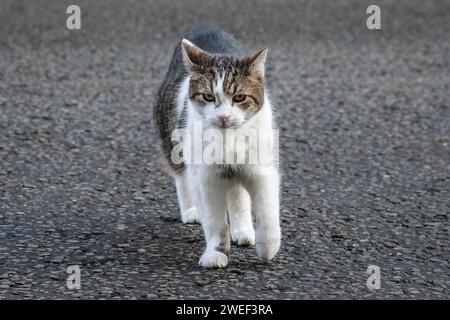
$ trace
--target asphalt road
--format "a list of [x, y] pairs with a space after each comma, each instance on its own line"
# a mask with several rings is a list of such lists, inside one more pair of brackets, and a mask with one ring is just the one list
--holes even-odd
[[[382, 10], [382, 31], [369, 31], [365, 26], [367, 1], [247, 1], [41, 1], [0, 1], [0, 299], [88, 299], [259, 298], [291, 299], [450, 298], [449, 253], [450, 175], [450, 108], [449, 93], [450, 1], [377, 1]], [[204, 245], [199, 225], [184, 225], [180, 222], [173, 183], [164, 172], [151, 120], [153, 96], [165, 73], [175, 43], [194, 26], [216, 24], [234, 34], [251, 51], [269, 46], [268, 83], [280, 126], [280, 148], [283, 173], [281, 211], [283, 238], [279, 256], [269, 264], [261, 263], [253, 248], [232, 248], [230, 264], [223, 270], [205, 270], [196, 265]], [[72, 31], [65, 29], [66, 7], [74, 2], [81, 6], [82, 30]], [[81, 269], [81, 290], [69, 290], [66, 286], [66, 267], [77, 264]], [[381, 288], [372, 292], [366, 286], [368, 265], [381, 267]]]

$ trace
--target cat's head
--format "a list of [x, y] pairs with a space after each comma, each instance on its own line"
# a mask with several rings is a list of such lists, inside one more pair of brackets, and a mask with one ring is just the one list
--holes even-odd
[[203, 118], [207, 125], [218, 128], [236, 128], [242, 125], [259, 111], [264, 103], [264, 65], [267, 53], [267, 49], [262, 50], [250, 57], [240, 58], [223, 55], [213, 54], [203, 50], [186, 39], [182, 39], [182, 46], [183, 60], [190, 75], [189, 90], [188, 94], [193, 106]]

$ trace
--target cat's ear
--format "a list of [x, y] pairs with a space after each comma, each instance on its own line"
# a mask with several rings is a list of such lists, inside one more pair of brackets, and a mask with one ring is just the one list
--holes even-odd
[[187, 39], [183, 39], [181, 43], [183, 59], [186, 67], [190, 70], [194, 69], [204, 64], [214, 58], [212, 54], [207, 52], [195, 45]]
[[267, 55], [268, 49], [264, 48], [254, 55], [248, 58], [249, 70], [252, 73], [258, 73], [263, 77], [264, 77], [265, 71], [265, 63]]

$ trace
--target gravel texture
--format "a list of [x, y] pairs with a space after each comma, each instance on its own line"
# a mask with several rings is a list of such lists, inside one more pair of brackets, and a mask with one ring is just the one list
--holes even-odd
[[[0, 299], [172, 299], [176, 298], [311, 299], [433, 298], [449, 300], [450, 130], [449, 72], [450, 46], [450, 1], [376, 1], [382, 8], [382, 31], [369, 31], [365, 26], [367, 1], [297, 1], [256, 0], [236, 1], [77, 1], [0, 1]], [[214, 23], [227, 29], [252, 51], [269, 46], [268, 83], [279, 121], [283, 180], [281, 210], [283, 241], [279, 256], [269, 264], [261, 263], [253, 248], [232, 248], [230, 266], [221, 270], [205, 270], [196, 265], [204, 245], [199, 225], [183, 225], [180, 221], [173, 183], [163, 171], [151, 120], [153, 96], [165, 73], [175, 42], [192, 27]], [[82, 7], [82, 30], [70, 31], [65, 28], [66, 7], [74, 2]], [[366, 288], [366, 268], [373, 263], [381, 268], [381, 289], [372, 292]], [[66, 289], [66, 267], [73, 264], [81, 266], [81, 290]]]

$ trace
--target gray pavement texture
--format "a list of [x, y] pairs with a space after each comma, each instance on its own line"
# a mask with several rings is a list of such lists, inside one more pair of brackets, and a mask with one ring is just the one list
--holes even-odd
[[[2, 0], [0, 4], [0, 299], [163, 299], [186, 298], [298, 299], [449, 298], [450, 103], [449, 98], [450, 1], [376, 1], [382, 9], [382, 31], [369, 31], [365, 26], [367, 1], [281, 1], [271, 0], [221, 1], [211, 0], [159, 1], [18, 1]], [[199, 225], [183, 225], [180, 221], [173, 183], [163, 169], [151, 120], [153, 96], [166, 71], [174, 45], [184, 33], [198, 25], [215, 24], [234, 34], [251, 52], [265, 46], [270, 48], [267, 69], [268, 83], [280, 126], [280, 147], [283, 175], [281, 201], [282, 247], [276, 259], [266, 265], [257, 258], [254, 248], [232, 248], [230, 265], [222, 270], [205, 270], [196, 265], [205, 243]], [[82, 30], [72, 31], [65, 29], [66, 7], [76, 2], [82, 9]], [[366, 268], [373, 263], [381, 268], [381, 289], [371, 292], [366, 286]], [[66, 286], [66, 268], [71, 264], [81, 266], [81, 290], [69, 290]]]

